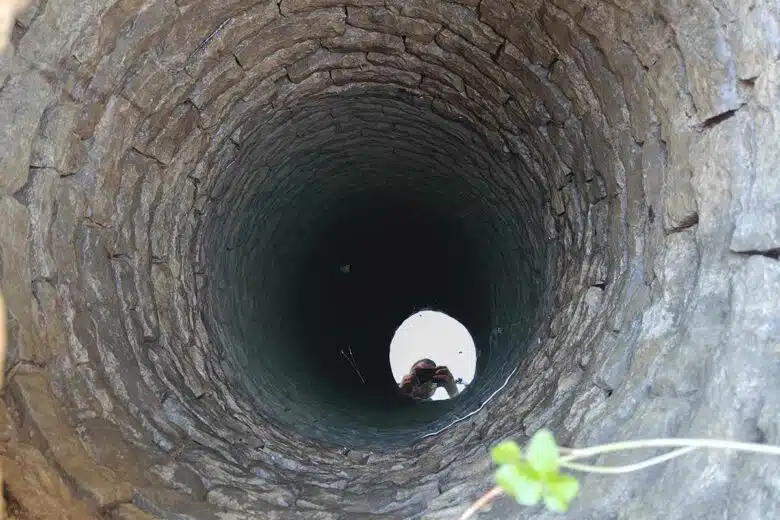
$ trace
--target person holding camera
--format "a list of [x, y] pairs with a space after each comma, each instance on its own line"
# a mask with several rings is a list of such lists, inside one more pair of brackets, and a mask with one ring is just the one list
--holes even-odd
[[400, 386], [401, 395], [417, 400], [430, 400], [434, 393], [438, 387], [444, 387], [451, 399], [459, 393], [453, 375], [446, 366], [438, 366], [433, 360], [427, 359], [423, 359], [413, 364], [408, 374], [403, 377]]

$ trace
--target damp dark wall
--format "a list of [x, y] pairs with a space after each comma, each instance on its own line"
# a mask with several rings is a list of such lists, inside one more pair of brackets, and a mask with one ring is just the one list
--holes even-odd
[[[780, 182], [777, 178], [779, 11], [775, 2], [525, 0], [302, 0], [260, 1], [38, 1], [19, 15], [0, 69], [0, 281], [9, 311], [9, 347], [0, 419], [6, 501], [16, 518], [330, 519], [453, 519], [493, 483], [488, 448], [505, 437], [524, 441], [539, 428], [551, 428], [562, 444], [578, 446], [653, 436], [713, 436], [779, 444], [780, 309]], [[777, 518], [780, 514], [778, 464], [756, 457], [700, 451], [630, 478], [587, 477], [568, 517], [586, 519]], [[470, 328], [479, 351], [476, 381], [456, 400], [419, 405], [398, 399], [387, 360], [393, 331], [409, 314], [427, 306], [447, 312]], [[548, 518], [548, 514], [499, 500], [484, 518]], [[340, 353], [351, 348], [365, 383]]]

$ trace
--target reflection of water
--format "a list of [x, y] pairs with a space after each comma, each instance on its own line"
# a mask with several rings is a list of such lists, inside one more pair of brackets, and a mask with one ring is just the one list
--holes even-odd
[[[441, 312], [429, 310], [424, 310], [415, 313], [406, 319], [398, 328], [392, 340], [390, 348], [390, 363], [394, 378], [399, 384], [414, 363], [423, 358], [429, 358], [437, 363], [448, 367], [456, 380], [458, 389], [462, 391], [473, 380], [476, 367], [476, 349], [473, 339], [467, 329], [455, 319]], [[438, 388], [433, 395], [432, 400], [440, 400], [449, 398], [444, 388]]]

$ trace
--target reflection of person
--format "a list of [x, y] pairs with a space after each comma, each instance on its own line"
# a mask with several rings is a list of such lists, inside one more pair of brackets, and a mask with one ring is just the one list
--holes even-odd
[[455, 397], [459, 393], [453, 376], [449, 369], [445, 366], [437, 366], [435, 362], [429, 359], [423, 359], [413, 364], [408, 374], [403, 377], [400, 387], [402, 395], [417, 400], [430, 400], [430, 399], [438, 387], [444, 387], [450, 398]]

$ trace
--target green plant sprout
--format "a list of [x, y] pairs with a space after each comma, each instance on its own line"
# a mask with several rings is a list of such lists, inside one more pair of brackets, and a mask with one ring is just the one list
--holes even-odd
[[[769, 455], [780, 455], [780, 446], [711, 439], [682, 438], [678, 439], [663, 438], [620, 442], [579, 449], [574, 449], [557, 446], [553, 435], [549, 430], [541, 429], [534, 434], [524, 450], [514, 441], [503, 441], [490, 450], [492, 460], [498, 467], [495, 473], [496, 486], [479, 498], [458, 520], [467, 520], [500, 495], [507, 494], [521, 505], [532, 506], [542, 502], [551, 511], [565, 513], [579, 491], [579, 482], [574, 476], [561, 472], [561, 468], [586, 473], [611, 474], [626, 474], [653, 466], [699, 449], [725, 449]], [[602, 466], [583, 464], [576, 461], [604, 454], [650, 448], [676, 448], [670, 452], [632, 464], [619, 466]]]

